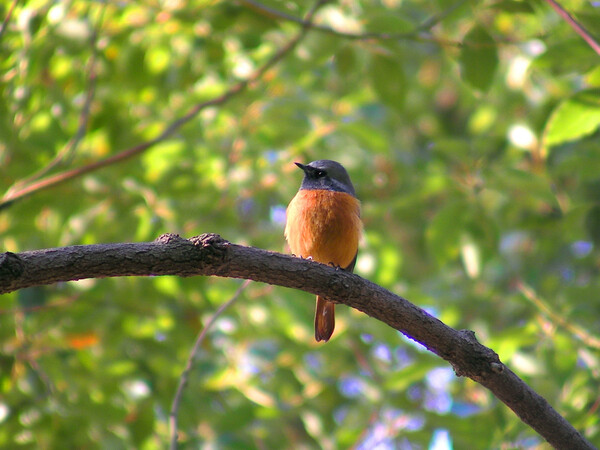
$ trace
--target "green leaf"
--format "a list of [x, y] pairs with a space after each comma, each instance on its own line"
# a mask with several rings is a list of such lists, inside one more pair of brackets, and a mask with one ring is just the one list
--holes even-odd
[[600, 245], [600, 206], [595, 206], [590, 209], [585, 218], [585, 227], [588, 233], [589, 238], [597, 245]]
[[554, 75], [577, 72], [584, 72], [592, 69], [598, 65], [598, 55], [581, 39], [579, 37], [572, 39], [563, 41], [549, 45], [547, 51], [536, 58], [531, 65], [531, 69], [542, 69], [550, 71]]
[[502, 0], [492, 5], [493, 8], [499, 9], [509, 13], [516, 13], [533, 14], [534, 10], [530, 3], [523, 1], [506, 0]]
[[345, 45], [337, 52], [334, 59], [336, 68], [339, 74], [345, 76], [351, 75], [356, 69], [357, 65], [357, 60], [354, 48], [349, 45]]
[[137, 448], [140, 448], [147, 438], [152, 434], [155, 420], [154, 411], [154, 405], [152, 399], [147, 399], [140, 403], [136, 408], [134, 412], [129, 415], [128, 419], [133, 441], [136, 445]]
[[468, 205], [462, 201], [458, 201], [450, 204], [441, 209], [431, 222], [426, 232], [427, 241], [430, 253], [432, 253], [439, 264], [442, 265], [458, 257], [460, 248], [460, 239], [465, 221], [465, 212]]
[[552, 113], [545, 127], [545, 144], [549, 146], [560, 144], [570, 141], [576, 140], [591, 134], [597, 130], [600, 125], [600, 88], [580, 92], [559, 104]]
[[358, 143], [371, 151], [380, 153], [385, 152], [388, 148], [386, 137], [381, 135], [376, 128], [365, 121], [358, 121], [340, 125], [340, 130], [346, 134], [354, 138]]
[[498, 54], [495, 42], [490, 34], [481, 25], [475, 25], [463, 39], [464, 46], [460, 54], [459, 60], [463, 79], [474, 88], [481, 91], [487, 91], [491, 85], [498, 65]]
[[392, 33], [396, 34], [403, 33], [408, 33], [414, 31], [415, 26], [412, 22], [403, 19], [397, 14], [392, 14], [388, 11], [378, 11], [375, 13], [370, 15], [365, 21], [366, 22], [365, 27], [367, 31], [381, 33]]
[[402, 65], [399, 59], [378, 54], [373, 56], [371, 61], [370, 72], [371, 85], [382, 102], [390, 106], [397, 108], [401, 108], [406, 94], [406, 84], [405, 77]]

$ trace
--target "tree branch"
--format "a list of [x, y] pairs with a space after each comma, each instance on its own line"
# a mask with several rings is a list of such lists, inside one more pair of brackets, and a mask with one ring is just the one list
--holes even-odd
[[261, 66], [247, 78], [240, 81], [229, 88], [226, 92], [212, 99], [196, 104], [185, 114], [166, 126], [160, 134], [154, 138], [108, 157], [81, 167], [61, 172], [28, 184], [17, 190], [7, 192], [0, 201], [0, 210], [9, 207], [15, 202], [24, 198], [34, 193], [54, 186], [97, 170], [131, 158], [140, 154], [159, 143], [165, 140], [194, 118], [203, 110], [211, 106], [222, 105], [245, 90], [252, 84], [257, 81], [268, 71], [296, 47], [309, 30], [309, 26], [318, 8], [324, 4], [327, 0], [318, 0], [313, 7], [306, 15], [304, 21], [306, 23], [298, 33], [275, 53]]
[[15, 8], [19, 2], [19, 0], [13, 0], [0, 27], [0, 41], [7, 29], [13, 14]]
[[150, 243], [101, 244], [30, 251], [17, 254], [8, 252], [0, 255], [0, 294], [32, 286], [89, 278], [162, 275], [195, 276], [199, 275], [240, 278], [303, 290], [355, 308], [403, 333], [450, 363], [458, 376], [466, 376], [488, 388], [493, 394], [515, 412], [520, 419], [535, 430], [556, 448], [589, 449], [595, 448], [561, 416], [538, 394], [500, 361], [497, 354], [477, 341], [473, 332], [468, 330], [454, 330], [408, 301], [356, 275], [314, 262], [264, 250], [232, 244], [213, 234], [206, 234], [187, 240], [175, 235], [167, 234]]
[[[520, 42], [509, 38], [496, 37], [494, 42], [490, 43], [459, 41], [436, 36], [431, 33], [431, 29], [445, 19], [464, 4], [464, 0], [458, 1], [439, 13], [429, 18], [410, 31], [398, 33], [388, 32], [356, 32], [346, 31], [313, 22], [308, 22], [303, 19], [266, 5], [256, 0], [239, 0], [239, 2], [258, 14], [273, 20], [281, 20], [308, 27], [312, 30], [350, 40], [359, 41], [381, 41], [394, 40], [398, 41], [407, 40], [421, 42], [431, 42], [441, 46], [452, 47], [488, 48], [495, 47], [498, 43], [509, 44], [516, 44]], [[546, 34], [535, 34], [527, 39], [546, 39]]]
[[554, 312], [550, 306], [536, 294], [534, 290], [520, 279], [516, 279], [516, 288], [523, 294], [525, 298], [534, 304], [539, 311], [550, 319], [554, 325], [562, 327], [586, 345], [597, 350], [600, 350], [600, 338], [596, 337], [584, 329], [576, 325], [572, 324], [569, 320], [558, 313]]
[[557, 2], [553, 0], [545, 0], [571, 27], [576, 33], [580, 35], [593, 50], [600, 55], [600, 43], [595, 40], [593, 36], [589, 33], [585, 27], [578, 22]]
[[169, 417], [169, 431], [170, 439], [169, 450], [177, 450], [178, 432], [178, 417], [179, 409], [184, 390], [188, 381], [190, 373], [193, 367], [194, 360], [208, 332], [216, 320], [220, 317], [223, 312], [235, 302], [251, 282], [246, 279], [240, 286], [234, 294], [226, 303], [222, 304], [212, 316], [208, 322], [199, 333], [187, 360], [186, 365], [181, 375], [176, 393], [173, 400]]
[[292, 22], [317, 31], [347, 39], [363, 41], [368, 40], [406, 40], [408, 39], [438, 42], [435, 37], [422, 35], [428, 31], [465, 3], [465, 0], [460, 0], [450, 6], [439, 14], [430, 18], [410, 31], [401, 33], [381, 32], [367, 32], [357, 33], [340, 30], [324, 25], [317, 24], [268, 6], [256, 0], [240, 0], [240, 2], [259, 14], [272, 19], [279, 19]]
[[92, 52], [87, 64], [86, 75], [86, 97], [79, 116], [78, 127], [75, 134], [47, 165], [31, 175], [16, 182], [6, 191], [5, 198], [10, 198], [13, 194], [13, 192], [20, 191], [24, 186], [31, 185], [37, 180], [43, 177], [65, 162], [71, 159], [76, 152], [80, 143], [85, 137], [90, 118], [92, 103], [94, 99], [96, 88], [96, 63], [98, 56], [98, 35], [103, 22], [106, 5], [102, 5], [97, 21], [91, 28], [91, 34], [89, 40], [89, 45]]

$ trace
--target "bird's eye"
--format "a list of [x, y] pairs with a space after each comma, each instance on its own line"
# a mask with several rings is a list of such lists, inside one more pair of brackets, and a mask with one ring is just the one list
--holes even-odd
[[318, 178], [320, 178], [326, 176], [326, 172], [322, 170], [318, 170], [315, 172], [315, 176]]

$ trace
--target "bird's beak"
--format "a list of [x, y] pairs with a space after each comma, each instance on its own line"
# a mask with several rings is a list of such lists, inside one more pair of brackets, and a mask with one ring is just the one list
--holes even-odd
[[307, 166], [297, 162], [295, 162], [296, 165], [305, 172], [306, 172], [307, 168]]

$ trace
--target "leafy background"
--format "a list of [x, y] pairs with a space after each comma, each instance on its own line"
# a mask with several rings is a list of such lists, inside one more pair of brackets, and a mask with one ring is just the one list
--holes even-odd
[[[348, 168], [363, 204], [365, 230], [356, 272], [414, 302], [452, 326], [472, 330], [594, 444], [600, 445], [600, 283], [598, 277], [600, 261], [600, 68], [598, 55], [543, 1], [462, 1], [342, 0], [321, 6], [314, 20], [324, 29], [309, 31], [298, 45], [248, 89], [222, 103], [204, 108], [176, 133], [136, 156], [23, 198], [0, 210], [1, 249], [13, 252], [66, 245], [152, 240], [165, 231], [188, 236], [214, 231], [233, 242], [284, 252], [285, 207], [299, 186], [301, 175], [292, 162], [328, 158], [340, 161]], [[381, 323], [339, 306], [337, 329], [332, 341], [320, 346], [312, 341], [312, 295], [282, 288], [252, 283], [217, 321], [200, 348], [179, 411], [181, 448], [535, 448], [543, 441], [486, 390], [468, 379], [456, 378], [446, 363]], [[87, 2], [35, 0], [0, 4], [3, 27], [0, 39], [0, 181], [6, 200], [25, 186], [27, 178], [82, 167], [151, 139], [195, 105], [215, 98], [252, 74], [301, 29], [290, 17], [301, 18], [314, 4], [308, 1]], [[195, 336], [241, 284], [233, 279], [164, 277], [91, 280], [27, 289], [0, 297], [0, 446], [7, 448], [164, 448], [169, 438], [168, 413]], [[562, 3], [592, 33], [600, 29], [600, 9], [596, 3], [573, 0]]]

